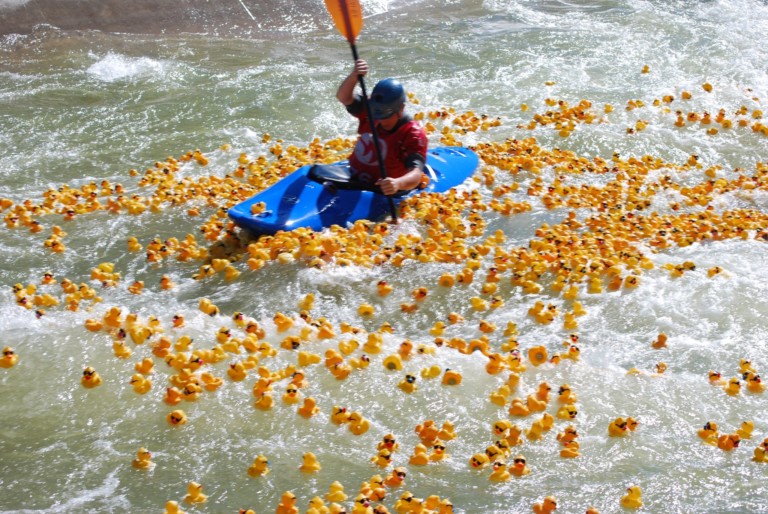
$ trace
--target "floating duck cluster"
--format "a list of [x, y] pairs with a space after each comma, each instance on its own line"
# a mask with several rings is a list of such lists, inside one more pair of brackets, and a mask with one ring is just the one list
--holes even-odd
[[[184, 315], [142, 317], [119, 306], [105, 306], [98, 290], [123, 289], [132, 295], [173, 294], [176, 284], [169, 274], [154, 283], [135, 276], [126, 281], [113, 262], [98, 263], [82, 283], [46, 272], [36, 283], [13, 285], [16, 304], [43, 317], [46, 309], [88, 310], [84, 328], [111, 343], [115, 359], [136, 359], [128, 377], [99, 376], [100, 363], [85, 366], [80, 381], [87, 395], [104, 383], [119, 383], [150, 399], [158, 388], [169, 430], [186, 430], [198, 421], [194, 412], [187, 416], [183, 402], [197, 402], [241, 383], [252, 389], [254, 410], [290, 409], [315, 424], [318, 416], [354, 436], [387, 432], [369, 455], [374, 474], [356, 493], [347, 494], [341, 481], [333, 482], [326, 496], [311, 498], [309, 512], [390, 512], [385, 502], [396, 512], [452, 513], [451, 501], [434, 495], [423, 500], [404, 490], [396, 500], [392, 491], [404, 486], [411, 467], [448, 467], [460, 457], [451, 441], [464, 436], [451, 420], [426, 419], [413, 427], [418, 442], [410, 452], [400, 452], [400, 437], [366, 419], [364, 411], [323, 402], [317, 373], [328, 373], [336, 382], [375, 367], [396, 378], [394, 394], [409, 398], [421, 395], [431, 382], [450, 389], [464, 385], [461, 370], [445, 367], [442, 358], [479, 359], [498, 387], [484, 394], [504, 419], [493, 421], [489, 440], [477, 441], [467, 467], [496, 483], [522, 479], [537, 470], [516, 447], [552, 438], [558, 442], [556, 453], [563, 459], [582, 458], [578, 438], [579, 402], [571, 386], [524, 380], [533, 370], [578, 365], [582, 351], [589, 351], [589, 337], [578, 336], [579, 318], [588, 314], [580, 300], [617, 292], [631, 293], [654, 268], [651, 253], [730, 239], [768, 241], [768, 215], [756, 209], [715, 210], [711, 201], [721, 194], [768, 190], [768, 163], [756, 163], [753, 175], [740, 168], [729, 177], [720, 167], [704, 168], [695, 154], [679, 165], [652, 156], [587, 158], [562, 149], [546, 150], [530, 138], [474, 145], [484, 164], [474, 178], [478, 186], [441, 195], [419, 194], [404, 200], [400, 214], [417, 228], [402, 232], [387, 224], [365, 221], [316, 233], [305, 228], [247, 241], [226, 218], [227, 208], [265, 188], [306, 162], [334, 162], [351, 151], [353, 140], [312, 141], [305, 149], [274, 142], [269, 152], [254, 159], [242, 154], [234, 171], [222, 178], [213, 175], [190, 178], [182, 173], [183, 166], [208, 166], [208, 159], [198, 150], [154, 164], [140, 176], [136, 187], [154, 192], [144, 197], [110, 181], [46, 190], [39, 202], [0, 200], [7, 229], [27, 228], [38, 239], [47, 218], [75, 226], [79, 217], [96, 212], [143, 215], [181, 207], [190, 216], [212, 213], [201, 225], [202, 244], [194, 234], [140, 242], [135, 236], [126, 237], [127, 251], [159, 268], [172, 260], [188, 267], [195, 280], [238, 280], [242, 275], [279, 265], [316, 268], [356, 266], [369, 268], [440, 264], [440, 276], [400, 290], [383, 278], [372, 285], [371, 296], [355, 309], [359, 319], [336, 322], [315, 315], [315, 293], [310, 292], [297, 302], [298, 312], [270, 312], [261, 324], [240, 311], [227, 315], [208, 298], [199, 299], [197, 309], [220, 326], [204, 339], [186, 334]], [[402, 316], [418, 315], [437, 296], [455, 290], [466, 291], [464, 305], [428, 324], [424, 334], [401, 334], [380, 318], [379, 301], [399, 294]], [[524, 343], [514, 321], [498, 325], [488, 316], [514, 295], [537, 295], [527, 314], [536, 325], [562, 327], [568, 340]], [[441, 144], [459, 144], [463, 135], [499, 126], [498, 118], [447, 109], [417, 114], [431, 133], [439, 133]], [[567, 101], [548, 99], [547, 106], [559, 108], [533, 117], [528, 129], [552, 125], [564, 138], [581, 125], [607, 121], [612, 105], [597, 113], [586, 99], [571, 107]], [[489, 231], [489, 215], [510, 216], [532, 210], [533, 204], [564, 213], [561, 222], [541, 225], [526, 246], [512, 246], [502, 230]], [[751, 126], [753, 131], [768, 135], [761, 113], [743, 108], [734, 115], [674, 112], [682, 126], [719, 124], [723, 128]], [[738, 375], [726, 380], [714, 370], [708, 380], [731, 396], [762, 393], [765, 387], [752, 363], [742, 359]], [[752, 435], [755, 423], [746, 421], [730, 434], [720, 434], [713, 420], [697, 432], [704, 443], [731, 452]], [[702, 270], [691, 260], [663, 267], [673, 280], [699, 273], [714, 281], [728, 278], [723, 266]], [[627, 437], [640, 425], [633, 417], [617, 417], [593, 437]], [[269, 460], [262, 454], [243, 464], [244, 473], [258, 481], [270, 474]], [[64, 253], [67, 233], [55, 224], [42, 244], [55, 253]], [[305, 448], [299, 472], [322, 475], [324, 471], [312, 448]], [[624, 508], [642, 507], [641, 488], [633, 485], [619, 501]], [[277, 507], [278, 514], [298, 512], [296, 495], [286, 490]], [[185, 502], [192, 505], [207, 501], [199, 482], [190, 482]], [[157, 466], [148, 450], [140, 448], [132, 466], [144, 470]], [[14, 368], [19, 361], [14, 349], [5, 347], [0, 368]], [[558, 505], [550, 495], [532, 507], [535, 512], [552, 513]], [[767, 463], [768, 438], [755, 448], [753, 462]], [[660, 332], [651, 345], [654, 350], [667, 350], [668, 336]], [[662, 214], [650, 208], [661, 198], [674, 198]], [[589, 174], [603, 178], [601, 185], [583, 183], [578, 177]], [[671, 113], [672, 96], [651, 103]], [[454, 330], [471, 326], [475, 336], [459, 337]], [[167, 501], [166, 513], [182, 512], [176, 501]], [[645, 109], [642, 100], [631, 100], [627, 110]], [[354, 326], [361, 320], [381, 328], [367, 330]], [[660, 376], [669, 368], [659, 361], [653, 373]], [[632, 128], [635, 134], [647, 128], [642, 119]], [[529, 187], [521, 189], [520, 177], [531, 179]], [[292, 363], [278, 366], [278, 354]]]

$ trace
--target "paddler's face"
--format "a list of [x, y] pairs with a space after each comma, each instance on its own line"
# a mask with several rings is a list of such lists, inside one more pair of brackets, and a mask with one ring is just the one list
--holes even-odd
[[403, 108], [397, 112], [386, 118], [375, 120], [375, 125], [383, 128], [386, 130], [391, 130], [395, 127], [401, 116], [403, 112]]

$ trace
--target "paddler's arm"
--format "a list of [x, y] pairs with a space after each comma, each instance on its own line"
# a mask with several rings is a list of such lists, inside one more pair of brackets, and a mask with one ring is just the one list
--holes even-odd
[[410, 190], [416, 188], [420, 183], [422, 179], [423, 173], [420, 167], [412, 168], [403, 176], [396, 178], [388, 177], [377, 181], [375, 185], [379, 186], [385, 195], [391, 195], [403, 190]]
[[355, 63], [354, 69], [344, 80], [340, 85], [337, 91], [336, 97], [343, 105], [348, 106], [352, 104], [355, 100], [355, 88], [359, 80], [358, 76], [364, 76], [369, 72], [367, 62], [359, 58]]

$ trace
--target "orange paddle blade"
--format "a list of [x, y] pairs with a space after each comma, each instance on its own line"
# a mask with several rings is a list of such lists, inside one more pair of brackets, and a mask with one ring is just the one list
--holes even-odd
[[358, 0], [325, 0], [326, 6], [337, 28], [344, 37], [352, 44], [353, 44], [362, 27], [363, 23], [362, 9]]

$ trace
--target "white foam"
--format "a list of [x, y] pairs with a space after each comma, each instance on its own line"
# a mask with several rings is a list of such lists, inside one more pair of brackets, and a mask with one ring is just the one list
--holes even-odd
[[85, 72], [90, 76], [104, 82], [112, 82], [120, 80], [135, 78], [163, 73], [166, 67], [164, 63], [160, 61], [146, 57], [130, 57], [110, 52], [89, 67]]

